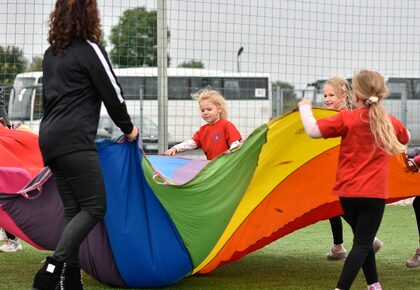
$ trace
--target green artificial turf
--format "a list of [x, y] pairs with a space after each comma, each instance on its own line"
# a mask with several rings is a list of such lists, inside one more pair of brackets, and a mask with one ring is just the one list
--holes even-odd
[[[242, 289], [246, 290], [255, 289], [282, 289], [286, 290], [299, 289], [334, 289], [344, 262], [326, 260], [325, 255], [332, 245], [332, 240], [330, 226], [328, 221], [321, 221], [316, 224], [297, 231], [235, 262], [222, 267], [208, 275], [187, 277], [173, 286], [159, 289]], [[403, 263], [412, 255], [419, 242], [414, 213], [411, 205], [404, 206], [396, 205], [387, 205], [382, 225], [377, 236], [385, 243], [377, 256], [377, 263], [379, 278], [384, 289], [420, 289], [420, 267], [415, 269], [407, 269]], [[14, 290], [31, 289], [33, 277], [37, 269], [41, 267], [43, 258], [51, 253], [35, 249], [24, 243], [24, 249], [17, 253], [0, 253], [0, 289]], [[85, 288], [89, 290], [112, 289], [85, 274]], [[352, 236], [349, 226], [344, 222], [344, 229], [345, 247], [350, 251]], [[359, 273], [358, 277], [353, 285], [352, 289], [366, 289], [363, 274]]]

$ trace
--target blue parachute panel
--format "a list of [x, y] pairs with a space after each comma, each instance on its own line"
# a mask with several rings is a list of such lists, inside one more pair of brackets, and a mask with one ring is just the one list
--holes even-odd
[[174, 225], [167, 213], [153, 193], [145, 180], [141, 164], [143, 156], [141, 151], [136, 144], [126, 142], [122, 144], [117, 144], [112, 142], [105, 141], [97, 143], [100, 158], [102, 166], [107, 193], [107, 211], [105, 217], [105, 223], [117, 267], [124, 282], [132, 287], [156, 287], [173, 284], [190, 274], [192, 270], [192, 265], [189, 254]]

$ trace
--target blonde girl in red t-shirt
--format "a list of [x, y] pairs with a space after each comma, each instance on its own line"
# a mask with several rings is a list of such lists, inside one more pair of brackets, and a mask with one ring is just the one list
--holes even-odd
[[[333, 77], [326, 81], [323, 90], [323, 99], [324, 107], [331, 109], [342, 110], [349, 109], [353, 108], [350, 99], [351, 99], [350, 88], [349, 82], [343, 78], [337, 77]], [[333, 245], [330, 251], [326, 254], [326, 258], [330, 260], [341, 260], [346, 259], [347, 255], [347, 251], [344, 246], [343, 233], [343, 227], [342, 223], [341, 216], [337, 216], [329, 219], [330, 224], [333, 237]]]
[[338, 195], [347, 220], [352, 228], [354, 235], [353, 246], [346, 259], [341, 276], [335, 289], [348, 290], [362, 267], [369, 290], [383, 289], [379, 283], [376, 266], [375, 255], [372, 245], [382, 219], [387, 195], [387, 189], [389, 166], [389, 155], [403, 153], [406, 149], [405, 145], [409, 140], [409, 133], [400, 121], [388, 114], [381, 103], [382, 99], [388, 95], [388, 89], [382, 75], [374, 71], [362, 70], [354, 75], [352, 86], [354, 111], [343, 110], [332, 116], [317, 121], [313, 116], [310, 100], [302, 100], [299, 104], [300, 115], [306, 132], [311, 138], [327, 138], [342, 137], [341, 142], [336, 180], [333, 190], [334, 194]]
[[201, 116], [206, 123], [196, 132], [192, 138], [174, 146], [166, 151], [165, 155], [174, 156], [176, 153], [201, 148], [209, 161], [211, 160], [228, 150], [231, 150], [240, 145], [242, 140], [240, 133], [234, 125], [227, 120], [227, 116], [226, 103], [224, 97], [217, 91], [207, 88], [198, 92], [194, 97], [198, 100]]
[[[351, 100], [351, 91], [349, 82], [345, 79], [337, 76], [329, 79], [325, 82], [323, 90], [323, 99], [324, 107], [337, 110], [352, 110], [353, 106]], [[343, 228], [341, 216], [337, 216], [329, 219], [333, 238], [333, 245], [330, 251], [326, 254], [326, 258], [330, 260], [344, 260], [347, 256], [347, 251], [344, 246], [343, 232]], [[378, 252], [383, 245], [382, 241], [375, 237], [373, 244], [374, 252]]]

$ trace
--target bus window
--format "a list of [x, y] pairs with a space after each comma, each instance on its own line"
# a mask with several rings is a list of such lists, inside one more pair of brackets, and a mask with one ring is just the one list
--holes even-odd
[[142, 96], [141, 95], [141, 91], [143, 88], [143, 82], [144, 78], [140, 77], [118, 76], [117, 78], [120, 85], [122, 89], [125, 100], [140, 100]]
[[201, 83], [200, 83], [199, 87], [201, 88], [204, 88], [212, 85], [211, 80], [210, 78], [203, 78], [199, 79]]
[[14, 94], [16, 97], [20, 96], [21, 90], [27, 87], [29, 87], [33, 86], [35, 82], [35, 78], [31, 77], [27, 77], [25, 78], [16, 78], [13, 85]]
[[414, 83], [414, 92], [413, 99], [419, 100], [420, 98], [420, 80], [415, 80]]
[[246, 78], [242, 78], [236, 79], [230, 78], [224, 80], [224, 94], [227, 99], [234, 100], [253, 100], [257, 99], [266, 100], [268, 99], [268, 83], [267, 79]]
[[202, 83], [201, 78], [196, 78], [192, 77], [190, 80], [190, 85], [191, 89], [190, 93], [193, 94], [197, 92], [201, 89], [203, 88], [202, 85]]
[[[192, 95], [196, 93], [200, 90], [204, 89], [207, 85], [204, 85], [203, 87], [203, 83], [202, 78], [194, 78], [194, 77], [190, 79], [191, 85], [191, 89], [190, 94]], [[208, 82], [204, 82], [207, 84], [208, 84]]]
[[33, 93], [34, 87], [25, 87], [21, 88], [15, 89], [13, 100], [10, 100], [9, 107], [9, 111], [8, 113], [11, 120], [15, 119], [18, 120], [30, 120], [31, 112], [31, 98]]
[[155, 77], [145, 77], [144, 80], [144, 100], [157, 100], [157, 78]]
[[219, 78], [211, 78], [195, 77], [191, 77], [190, 81], [191, 83], [190, 88], [191, 86], [191, 94], [194, 94], [203, 89], [207, 87], [208, 87], [213, 90], [215, 90], [221, 93], [222, 93], [222, 80]]
[[392, 81], [394, 82], [388, 82], [389, 94], [388, 99], [401, 99], [403, 93], [406, 92], [407, 88], [406, 82]]
[[213, 90], [215, 90], [221, 93], [222, 93], [222, 80], [221, 78], [217, 78], [203, 77], [201, 78], [197, 78], [200, 80], [200, 84], [199, 88], [195, 91], [192, 92], [194, 93], [204, 88], [208, 87]]
[[172, 77], [168, 78], [168, 99], [175, 100], [184, 100], [191, 99], [191, 95], [189, 82], [189, 78], [185, 77]]
[[210, 88], [219, 92], [222, 92], [222, 87], [223, 87], [222, 83], [222, 79], [213, 78], [211, 79], [210, 80]]
[[224, 96], [227, 100], [240, 100], [243, 95], [241, 96], [242, 93], [240, 88], [239, 81], [238, 79], [225, 79], [224, 82], [224, 88], [223, 92]]
[[42, 88], [41, 86], [37, 86], [35, 89], [34, 109], [33, 115], [33, 119], [36, 120], [41, 119], [43, 115], [42, 109]]
[[256, 99], [268, 99], [268, 84], [267, 79], [246, 78], [248, 79], [240, 79], [240, 90], [241, 94], [240, 98], [243, 99], [251, 100]]
[[262, 99], [268, 99], [268, 92], [269, 86], [268, 79], [266, 78], [264, 79], [254, 79], [254, 82], [255, 86], [251, 89], [254, 89], [255, 93], [255, 98]]

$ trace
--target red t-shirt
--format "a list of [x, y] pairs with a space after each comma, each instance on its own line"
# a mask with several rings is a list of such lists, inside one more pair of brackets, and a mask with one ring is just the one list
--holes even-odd
[[224, 152], [229, 149], [231, 144], [242, 139], [240, 133], [232, 123], [225, 119], [221, 119], [214, 124], [208, 124], [204, 125], [196, 132], [192, 138], [195, 141], [199, 148], [201, 147], [206, 156], [209, 161], [213, 159]]
[[[335, 185], [333, 189], [333, 193], [340, 196], [345, 197], [387, 198], [388, 192], [389, 156], [384, 150], [377, 147], [372, 133], [369, 124], [368, 108], [363, 108], [350, 111], [342, 111], [331, 117], [318, 120], [317, 123], [323, 138], [342, 137], [338, 163], [338, 167]], [[403, 144], [408, 143], [409, 139], [408, 132], [402, 123], [397, 119], [390, 115], [390, 117], [399, 141]]]

